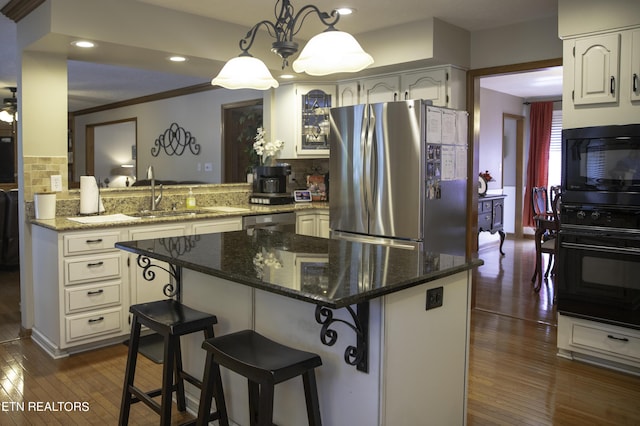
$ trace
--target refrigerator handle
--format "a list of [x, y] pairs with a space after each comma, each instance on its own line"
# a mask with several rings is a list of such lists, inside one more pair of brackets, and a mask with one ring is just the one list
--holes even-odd
[[360, 139], [361, 166], [360, 168], [362, 175], [362, 184], [359, 189], [361, 205], [365, 207], [365, 211], [368, 210], [368, 205], [369, 193], [368, 189], [369, 185], [369, 140], [368, 142], [369, 134], [369, 128], [368, 124], [369, 114], [369, 105], [365, 105], [364, 115], [363, 118]]
[[376, 173], [375, 172], [376, 163], [375, 152], [374, 153], [375, 146], [373, 141], [376, 118], [371, 105], [367, 105], [368, 111], [366, 123], [367, 132], [366, 143], [366, 152], [365, 161], [367, 165], [367, 169], [365, 175], [366, 205], [369, 218], [370, 219], [374, 209]]

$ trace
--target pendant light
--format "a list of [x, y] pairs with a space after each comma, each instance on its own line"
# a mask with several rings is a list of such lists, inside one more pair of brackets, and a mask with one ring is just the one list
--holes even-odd
[[300, 58], [293, 63], [294, 70], [316, 76], [336, 73], [360, 71], [373, 63], [372, 57], [364, 51], [354, 37], [346, 33], [333, 28], [341, 16], [334, 10], [330, 13], [322, 12], [314, 5], [307, 5], [295, 13], [289, 0], [277, 0], [276, 9], [280, 6], [275, 22], [264, 20], [254, 25], [238, 44], [242, 52], [239, 56], [228, 61], [217, 76], [212, 80], [212, 84], [231, 89], [243, 88], [265, 90], [271, 87], [278, 87], [278, 83], [273, 77], [263, 62], [249, 54], [258, 31], [263, 25], [276, 41], [272, 43], [272, 51], [283, 59], [282, 68], [288, 66], [288, 58], [298, 51], [298, 43], [293, 40], [293, 36], [299, 32], [304, 21], [308, 15], [315, 13], [321, 22], [327, 26], [327, 30], [313, 37], [302, 51]]
[[312, 38], [303, 49], [298, 58], [292, 65], [295, 72], [304, 72], [310, 75], [317, 76], [321, 76], [341, 72], [357, 72], [373, 64], [373, 58], [367, 53], [362, 48], [355, 38], [350, 34], [330, 28]]

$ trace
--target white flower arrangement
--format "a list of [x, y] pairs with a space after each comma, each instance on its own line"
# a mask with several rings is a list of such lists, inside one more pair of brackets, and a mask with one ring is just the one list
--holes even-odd
[[278, 269], [282, 268], [282, 264], [273, 252], [267, 252], [262, 248], [254, 257], [253, 262], [254, 268], [256, 272], [259, 279], [263, 279], [265, 268], [270, 269]]
[[266, 131], [261, 127], [257, 129], [257, 133], [254, 139], [253, 149], [261, 159], [263, 164], [268, 157], [275, 158], [276, 154], [284, 147], [284, 142], [280, 140], [270, 141], [265, 141]]

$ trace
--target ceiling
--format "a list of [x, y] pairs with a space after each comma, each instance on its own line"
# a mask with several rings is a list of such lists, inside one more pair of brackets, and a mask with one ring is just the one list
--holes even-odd
[[[357, 9], [355, 14], [341, 18], [337, 28], [355, 34], [434, 17], [472, 32], [510, 25], [557, 15], [557, 0], [395, 0], [391, 2], [384, 0], [324, 0], [317, 3], [322, 10], [329, 10], [334, 7], [349, 6]], [[208, 82], [214, 76], [204, 71], [180, 73], [157, 69], [144, 69], [100, 63], [100, 53], [95, 53], [90, 61], [70, 60], [68, 65], [69, 83], [69, 110], [74, 111], [119, 101]], [[169, 0], [128, 0], [237, 24], [249, 28], [263, 19], [274, 20], [275, 1], [236, 0], [232, 1], [198, 0], [181, 1]], [[559, 96], [561, 92], [561, 72], [545, 70], [540, 74], [525, 73], [517, 75], [483, 78], [481, 85], [490, 89], [523, 97]], [[16, 62], [16, 24], [0, 13], [0, 98], [12, 96], [4, 87], [16, 86], [18, 69]], [[310, 17], [298, 35], [300, 39], [307, 39], [322, 29]], [[296, 10], [309, 1], [293, 0]], [[551, 83], [544, 93], [540, 83], [544, 81]], [[1, 9], [9, 0], [0, 0]]]

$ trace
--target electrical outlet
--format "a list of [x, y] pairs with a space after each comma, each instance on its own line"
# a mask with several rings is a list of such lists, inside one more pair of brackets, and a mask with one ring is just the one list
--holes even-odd
[[60, 175], [51, 175], [50, 177], [51, 191], [54, 192], [61, 192], [62, 190], [62, 176]]
[[425, 310], [429, 310], [435, 308], [443, 306], [443, 287], [438, 287], [431, 289], [427, 290], [426, 297], [426, 306]]

